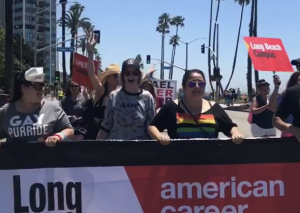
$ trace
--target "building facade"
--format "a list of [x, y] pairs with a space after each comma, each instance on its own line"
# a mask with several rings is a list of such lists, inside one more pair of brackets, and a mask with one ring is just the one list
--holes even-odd
[[[13, 8], [13, 16], [14, 34], [22, 34], [24, 41], [28, 44], [34, 49], [39, 49], [44, 48], [56, 43], [56, 28], [57, 22], [56, 13], [56, 9], [55, 5], [57, 0], [11, 0], [14, 1]], [[44, 67], [45, 76], [47, 81], [53, 84], [55, 80], [56, 58], [56, 45], [45, 49], [39, 52], [37, 56], [37, 65]]]
[[6, 28], [5, 27], [5, 0], [0, 0], [0, 27]]

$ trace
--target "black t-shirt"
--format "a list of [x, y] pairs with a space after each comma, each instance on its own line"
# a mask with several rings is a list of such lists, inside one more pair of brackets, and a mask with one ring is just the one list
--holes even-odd
[[279, 104], [275, 115], [278, 117], [282, 118], [280, 119], [285, 119], [290, 115], [294, 116], [293, 117], [293, 125], [299, 128], [300, 128], [300, 84], [297, 85], [286, 90], [285, 94], [282, 99], [282, 100]]
[[158, 113], [153, 120], [150, 125], [154, 126], [160, 131], [167, 130], [171, 139], [185, 138], [183, 139], [200, 138], [218, 138], [218, 132], [223, 132], [225, 135], [230, 136], [230, 132], [232, 128], [236, 126], [229, 117], [224, 110], [219, 104], [215, 104], [207, 111], [203, 113], [194, 116], [197, 120], [199, 125], [197, 125], [192, 116], [186, 113], [179, 105], [172, 101], [165, 104]]
[[[268, 109], [267, 109], [262, 112], [258, 114], [253, 114], [252, 117], [252, 123], [255, 124], [261, 128], [266, 129], [270, 129], [274, 127], [273, 124], [273, 118], [274, 112]], [[263, 106], [267, 105], [267, 101], [265, 100], [264, 99], [261, 95], [257, 95], [256, 98], [257, 104], [257, 108], [263, 107]]]

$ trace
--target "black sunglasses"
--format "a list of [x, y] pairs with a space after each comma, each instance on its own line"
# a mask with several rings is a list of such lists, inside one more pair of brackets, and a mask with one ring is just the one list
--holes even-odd
[[190, 89], [191, 88], [195, 88], [197, 86], [200, 88], [205, 88], [206, 84], [206, 82], [200, 81], [198, 82], [194, 81], [190, 81], [188, 85]]
[[124, 75], [126, 76], [130, 76], [131, 73], [133, 76], [138, 76], [139, 75], [139, 71], [131, 71], [133, 72], [129, 71], [124, 71]]
[[43, 83], [32, 83], [30, 84], [36, 91], [40, 91], [44, 88], [45, 84]]
[[69, 87], [74, 88], [79, 87], [79, 85], [69, 85]]

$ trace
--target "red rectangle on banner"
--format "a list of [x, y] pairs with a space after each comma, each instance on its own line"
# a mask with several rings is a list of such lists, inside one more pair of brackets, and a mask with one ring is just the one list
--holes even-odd
[[294, 71], [281, 39], [275, 38], [248, 37], [244, 37], [244, 39], [247, 49], [252, 61], [255, 70], [264, 71], [287, 72], [292, 72]]
[[[72, 80], [82, 86], [86, 87], [90, 89], [93, 89], [93, 87], [88, 76], [87, 70], [88, 58], [84, 56], [77, 53], [74, 53], [73, 68]], [[95, 73], [97, 76], [97, 71], [99, 64], [100, 63], [94, 60]]]
[[196, 213], [266, 213], [296, 213], [300, 211], [299, 193], [300, 189], [300, 163], [290, 163], [288, 164], [262, 164], [228, 165], [178, 166], [141, 166], [125, 167], [137, 197], [145, 213], [159, 212], [166, 213], [177, 213], [181, 212]]

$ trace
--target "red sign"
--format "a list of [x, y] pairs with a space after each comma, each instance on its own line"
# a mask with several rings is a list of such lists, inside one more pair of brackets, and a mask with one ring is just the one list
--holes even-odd
[[[93, 87], [88, 76], [87, 70], [88, 58], [84, 56], [77, 53], [74, 53], [73, 67], [73, 71], [72, 80], [80, 85], [81, 85], [90, 89], [93, 89]], [[97, 76], [97, 71], [99, 64], [99, 62], [95, 61], [94, 60], [95, 73]]]
[[255, 70], [264, 71], [289, 72], [293, 72], [294, 71], [284, 47], [281, 39], [275, 38], [248, 37], [243, 37], [246, 44], [247, 49], [252, 61]]
[[166, 213], [177, 213], [181, 212], [190, 213], [291, 213], [296, 213], [300, 212], [300, 204], [299, 200], [300, 186], [299, 182], [300, 178], [300, 163], [288, 163], [283, 164], [257, 164], [233, 165], [175, 166], [134, 166], [125, 168], [137, 197], [145, 213], [159, 212]]

